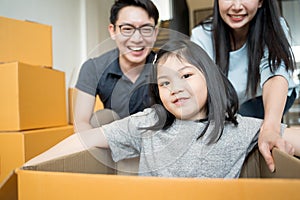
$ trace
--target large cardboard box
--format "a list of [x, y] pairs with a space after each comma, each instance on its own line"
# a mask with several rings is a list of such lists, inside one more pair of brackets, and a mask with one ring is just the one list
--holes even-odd
[[19, 61], [27, 63], [34, 65], [38, 65], [52, 67], [52, 28], [51, 26], [33, 22], [28, 21], [24, 21], [2, 17], [0, 15], [0, 62], [4, 62]]
[[[10, 197], [13, 200], [18, 196], [18, 200], [57, 200], [74, 199], [78, 200], [107, 199], [133, 199], [142, 200], [153, 199], [157, 200], [192, 199], [208, 199], [212, 200], [221, 199], [239, 200], [243, 199], [254, 200], [264, 200], [268, 199], [277, 200], [285, 199], [294, 200], [299, 199], [300, 177], [300, 161], [277, 150], [273, 151], [273, 154], [277, 168], [283, 170], [270, 175], [264, 175], [267, 169], [265, 165], [257, 164], [257, 171], [261, 172], [257, 178], [222, 179], [174, 178], [144, 177], [133, 176], [113, 175], [115, 172], [112, 164], [107, 157], [104, 156], [107, 152], [97, 148], [93, 148], [88, 150], [70, 155], [23, 169], [17, 169], [8, 181], [0, 186], [0, 198], [6, 198]], [[286, 176], [285, 171], [293, 171], [293, 177]], [[113, 169], [108, 171], [107, 165]], [[255, 151], [254, 157], [258, 155]]]
[[277, 200], [287, 199], [292, 200], [299, 200], [299, 196], [300, 180], [266, 179], [233, 179], [229, 180], [219, 179], [202, 179], [180, 178], [135, 177], [131, 176], [98, 175], [86, 174], [40, 172], [21, 170], [17, 170], [18, 180], [18, 194], [19, 200], [64, 200], [68, 199], [85, 200], [105, 199], [114, 200], [124, 199], [133, 200], [174, 200], [178, 199], [182, 200], [197, 199], [219, 200], [223, 199], [238, 200], [264, 200], [268, 199]]
[[0, 183], [15, 169], [22, 166], [25, 162], [45, 151], [73, 133], [73, 126], [67, 124], [67, 126], [51, 128], [31, 130], [30, 131], [10, 132], [1, 132], [0, 135]]
[[0, 97], [1, 101], [0, 106], [0, 131], [9, 131], [24, 130], [57, 126], [64, 126], [68, 124], [67, 118], [65, 86], [65, 76], [64, 72], [47, 68], [25, 64], [20, 62], [13, 62], [9, 63], [0, 64]]

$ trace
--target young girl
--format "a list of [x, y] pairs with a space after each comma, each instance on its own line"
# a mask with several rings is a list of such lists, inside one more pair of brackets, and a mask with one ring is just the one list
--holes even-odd
[[278, 147], [280, 150], [285, 151], [284, 142], [279, 138], [280, 126], [283, 115], [292, 105], [296, 97], [296, 85], [293, 80], [292, 73], [295, 67], [294, 57], [289, 42], [290, 37], [288, 27], [283, 17], [281, 17], [277, 0], [214, 0], [213, 17], [203, 22], [192, 30], [191, 40], [201, 46], [215, 62], [232, 83], [238, 94], [240, 106], [238, 111], [241, 115], [264, 119], [260, 130], [259, 145], [261, 152], [272, 169], [272, 161], [270, 151], [274, 146]]
[[[172, 41], [164, 46], [158, 53], [153, 75], [153, 83], [151, 87], [152, 107], [123, 119], [116, 121], [104, 126], [73, 135], [45, 153], [36, 158], [35, 162], [40, 161], [64, 154], [69, 154], [75, 151], [83, 150], [83, 145], [87, 148], [95, 146], [100, 147], [107, 147], [111, 149], [114, 161], [140, 156], [139, 174], [145, 176], [184, 177], [237, 178], [247, 155], [257, 143], [258, 134], [262, 121], [259, 119], [243, 117], [236, 114], [238, 107], [238, 98], [232, 85], [208, 56], [199, 46], [188, 40]], [[30, 165], [34, 160], [25, 165]], [[298, 145], [300, 140], [298, 133]]]

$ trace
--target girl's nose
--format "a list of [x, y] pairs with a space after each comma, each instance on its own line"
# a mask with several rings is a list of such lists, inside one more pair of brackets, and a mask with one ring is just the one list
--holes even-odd
[[170, 94], [172, 95], [177, 94], [183, 91], [184, 89], [183, 90], [183, 85], [179, 83], [175, 84], [174, 83], [170, 89]]

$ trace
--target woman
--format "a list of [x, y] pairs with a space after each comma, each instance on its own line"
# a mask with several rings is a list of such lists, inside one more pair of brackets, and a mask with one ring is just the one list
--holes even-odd
[[261, 129], [259, 139], [259, 144], [260, 150], [270, 167], [274, 169], [273, 161], [269, 150], [276, 146], [285, 151], [287, 144], [279, 136], [281, 119], [283, 115], [292, 105], [296, 97], [296, 86], [292, 78], [292, 72], [295, 67], [294, 57], [288, 41], [288, 28], [279, 11], [277, 1], [271, 0], [215, 0], [213, 17], [203, 22], [192, 30], [191, 40], [195, 42], [205, 50], [227, 76], [233, 85], [238, 94], [240, 103], [239, 113], [245, 116], [249, 116], [264, 119]]

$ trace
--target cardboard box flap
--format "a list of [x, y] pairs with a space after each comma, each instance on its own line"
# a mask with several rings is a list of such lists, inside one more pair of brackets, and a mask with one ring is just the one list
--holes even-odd
[[[273, 157], [275, 162], [275, 168], [276, 168], [274, 173], [271, 173], [268, 169], [266, 163], [262, 160], [261, 163], [261, 167], [260, 172], [261, 170], [261, 176], [265, 178], [287, 178], [300, 179], [300, 159], [297, 158], [289, 155], [281, 151], [276, 148], [274, 148], [272, 152]], [[264, 159], [262, 157], [261, 155], [261, 159], [262, 159]]]
[[[114, 162], [111, 157], [110, 150], [106, 149], [96, 148], [91, 148], [91, 149], [62, 157], [38, 164], [34, 166], [26, 167], [26, 169], [41, 171], [71, 172], [82, 173], [116, 174], [118, 173], [117, 168], [118, 163]], [[275, 161], [276, 169], [274, 173], [270, 172], [263, 158], [258, 149], [254, 149], [249, 155], [246, 160], [243, 166], [241, 173], [240, 178], [300, 178], [300, 160], [294, 157], [282, 152], [275, 148], [272, 152]], [[127, 168], [128, 170], [131, 166], [135, 171], [137, 166], [131, 165], [134, 160], [126, 163], [121, 164], [129, 166]], [[126, 168], [124, 165], [123, 168]]]
[[276, 148], [275, 147], [272, 151], [272, 155], [275, 163], [275, 170], [272, 174], [269, 170], [266, 164], [264, 159], [260, 153], [258, 149], [254, 149], [249, 155], [245, 161], [240, 175], [241, 178], [278, 178], [299, 179], [300, 177], [300, 160], [297, 158], [293, 156], [287, 154], [283, 152]]
[[85, 173], [96, 174], [116, 174], [116, 164], [111, 158], [109, 149], [103, 149], [94, 147], [85, 151], [80, 152], [65, 156], [64, 156], [48, 161], [32, 166], [26, 166], [22, 169], [29, 170], [43, 171], [62, 172]]
[[64, 73], [63, 71], [56, 69], [52, 68], [52, 66], [39, 65], [35, 64], [30, 64], [22, 61], [16, 60], [13, 60], [5, 62], [0, 62], [0, 67], [7, 66], [4, 64], [14, 64], [11, 66], [16, 66], [21, 65], [33, 67], [47, 69], [53, 71], [61, 72]]

